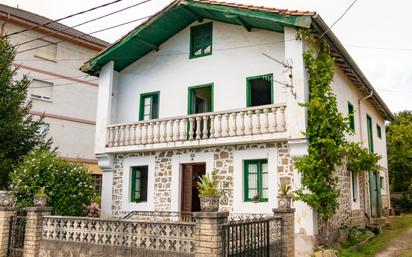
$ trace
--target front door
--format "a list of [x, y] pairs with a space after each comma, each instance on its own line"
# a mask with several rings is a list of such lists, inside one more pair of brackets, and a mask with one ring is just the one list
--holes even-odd
[[[379, 217], [381, 213], [380, 211], [381, 207], [381, 200], [380, 179], [379, 175], [374, 172], [369, 171], [368, 173], [369, 177], [369, 184], [370, 200], [371, 216], [374, 217]], [[368, 146], [369, 152], [374, 152], [373, 130], [372, 123], [372, 119], [368, 114], [367, 116], [367, 128], [368, 142]]]
[[196, 164], [182, 164], [182, 171], [181, 206], [181, 212], [196, 212], [200, 211], [200, 202], [196, 185], [197, 185], [198, 177], [204, 175], [206, 170], [206, 166], [205, 163], [200, 163]]

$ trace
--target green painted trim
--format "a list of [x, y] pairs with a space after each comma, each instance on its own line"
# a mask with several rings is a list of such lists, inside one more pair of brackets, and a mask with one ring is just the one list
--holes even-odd
[[[213, 47], [213, 23], [211, 22], [207, 23], [193, 26], [190, 27], [190, 44], [189, 59], [191, 59], [212, 55]], [[209, 41], [211, 49], [209, 53], [205, 53], [198, 55], [194, 55], [194, 42], [193, 35], [194, 31], [201, 29], [203, 29], [205, 28], [209, 29], [210, 37], [210, 41]]]
[[194, 89], [202, 88], [207, 87], [211, 87], [211, 101], [210, 112], [213, 112], [214, 110], [214, 84], [213, 82], [211, 83], [205, 84], [193, 86], [188, 87], [188, 109], [187, 114], [189, 115], [193, 114], [192, 105], [192, 95], [191, 91]]
[[372, 119], [367, 113], [367, 123], [368, 139], [368, 148], [370, 152], [374, 152], [374, 147], [373, 136]]
[[[144, 102], [143, 100], [145, 97], [157, 95], [158, 99], [158, 104], [156, 113], [157, 117], [158, 118], [159, 118], [160, 100], [160, 91], [158, 91], [154, 92], [144, 93], [140, 94], [139, 105], [139, 118], [138, 116], [139, 121], [141, 121], [143, 120], [144, 108], [143, 104]], [[152, 117], [151, 118], [152, 120]]]
[[349, 122], [349, 126], [353, 132], [354, 130], [355, 132], [355, 120], [354, 107], [348, 100], [348, 114]]
[[[131, 193], [130, 191], [131, 197], [130, 196], [131, 202], [139, 203], [142, 202], [147, 202], [148, 194], [147, 196], [148, 190], [148, 186], [147, 188], [148, 180], [148, 166], [143, 165], [145, 166], [138, 166], [132, 167], [131, 174], [131, 180], [132, 178], [131, 185]], [[141, 169], [141, 173], [140, 179], [141, 183], [140, 188], [141, 197], [140, 199], [136, 199], [136, 174], [138, 169]], [[146, 199], [143, 199], [143, 193], [142, 193], [144, 189], [146, 190], [145, 195]], [[146, 184], [144, 187], [143, 182], [144, 178], [146, 182]], [[146, 169], [142, 169], [143, 167]]]
[[377, 123], [376, 127], [377, 125], [377, 135], [379, 139], [382, 139], [382, 129], [381, 128]]
[[135, 196], [136, 184], [136, 167], [132, 167], [131, 174], [131, 183], [130, 200], [132, 202], [136, 202]]
[[245, 78], [246, 79], [246, 107], [251, 107], [251, 88], [250, 81], [253, 80], [262, 78], [266, 77], [270, 77], [272, 79], [268, 80], [270, 81], [271, 91], [271, 104], [275, 103], [274, 102], [274, 87], [273, 83], [274, 79], [273, 73], [268, 74], [260, 75]]
[[[262, 173], [262, 164], [266, 163], [267, 164], [268, 163], [267, 159], [259, 159], [255, 160], [244, 160], [244, 164], [243, 162], [244, 168], [244, 191], [243, 189], [244, 195], [244, 201], [247, 202], [251, 202], [254, 200], [249, 198], [249, 183], [248, 179], [249, 171], [249, 165], [252, 164], [256, 164], [257, 166], [257, 182], [258, 186], [257, 191], [261, 196], [263, 191], [262, 186], [262, 182], [263, 178]], [[268, 202], [268, 198], [259, 198], [259, 202]], [[269, 175], [269, 170], [268, 172], [268, 177]]]

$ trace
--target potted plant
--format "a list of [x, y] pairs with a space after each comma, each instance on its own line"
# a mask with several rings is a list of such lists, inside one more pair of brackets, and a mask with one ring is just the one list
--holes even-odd
[[291, 187], [289, 184], [283, 183], [279, 185], [278, 204], [278, 208], [283, 209], [287, 209], [291, 207], [292, 195], [291, 191]]
[[46, 193], [44, 192], [44, 188], [39, 188], [34, 196], [33, 201], [33, 205], [36, 206], [46, 206], [47, 204], [47, 198], [48, 200]]
[[201, 211], [204, 212], [216, 212], [220, 209], [219, 208], [220, 193], [217, 187], [217, 176], [215, 171], [212, 171], [210, 174], [199, 177], [199, 181], [197, 183], [197, 187], [199, 194]]

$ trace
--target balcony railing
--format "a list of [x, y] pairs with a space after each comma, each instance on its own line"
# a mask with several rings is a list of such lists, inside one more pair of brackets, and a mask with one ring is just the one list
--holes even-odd
[[242, 109], [225, 111], [204, 113], [186, 116], [142, 121], [126, 124], [118, 124], [107, 126], [107, 147], [116, 147], [131, 146], [177, 142], [198, 141], [223, 138], [262, 135], [286, 131], [286, 124], [285, 113], [286, 105], [275, 104], [277, 105], [267, 105]]

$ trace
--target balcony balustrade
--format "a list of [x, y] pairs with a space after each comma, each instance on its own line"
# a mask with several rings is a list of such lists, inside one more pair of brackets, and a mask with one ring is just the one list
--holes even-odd
[[252, 141], [270, 137], [262, 137], [261, 135], [269, 135], [286, 131], [286, 122], [285, 115], [286, 105], [282, 104], [274, 104], [227, 111], [211, 112], [191, 115], [134, 122], [135, 123], [109, 125], [107, 128], [107, 134], [106, 147], [113, 148], [132, 146], [143, 146], [160, 144], [179, 143], [179, 146], [192, 146], [194, 142], [208, 144], [217, 144], [227, 142], [226, 138], [236, 138], [241, 140], [246, 137], [248, 141]]

